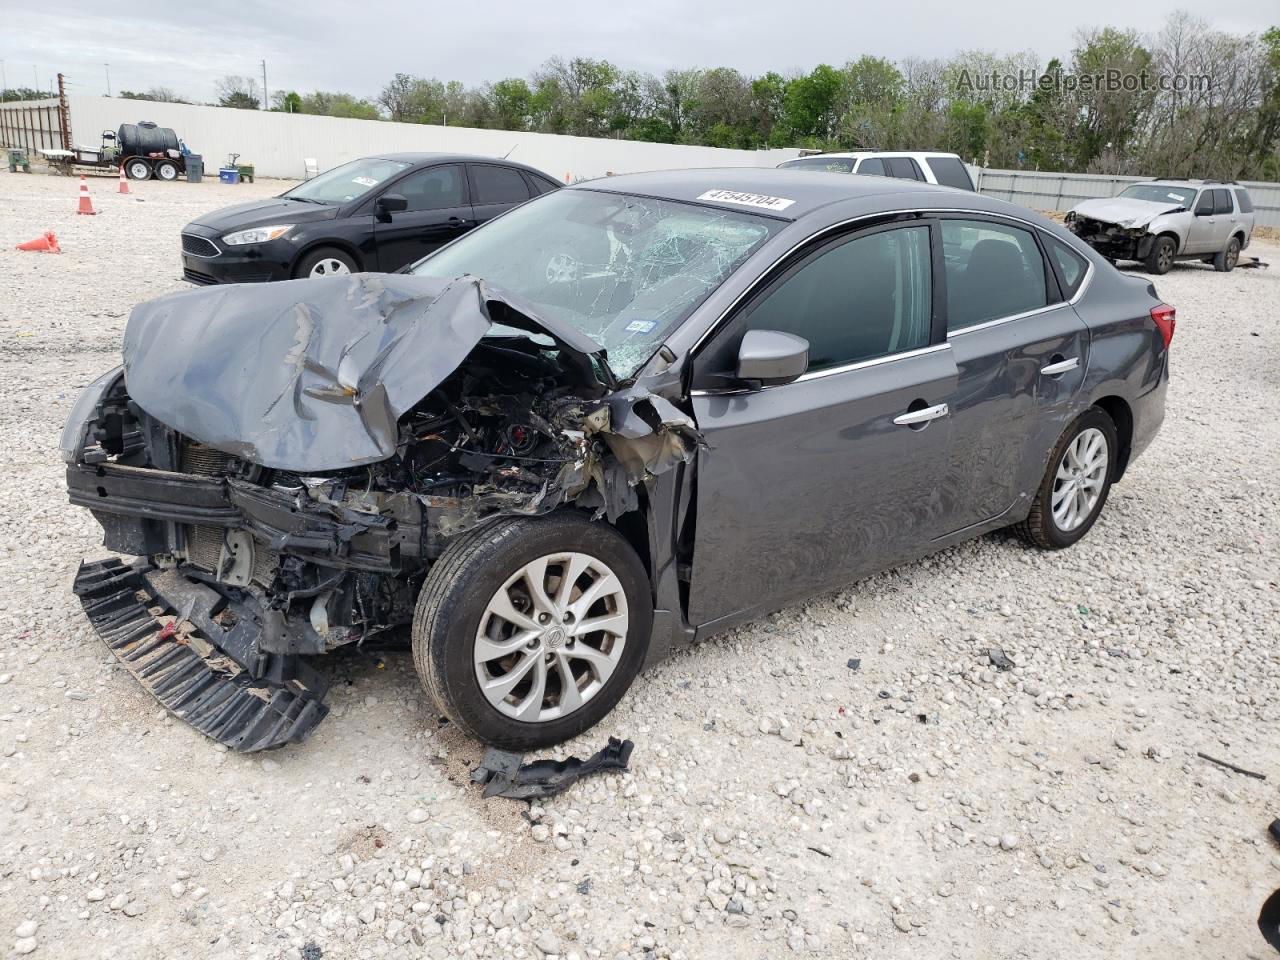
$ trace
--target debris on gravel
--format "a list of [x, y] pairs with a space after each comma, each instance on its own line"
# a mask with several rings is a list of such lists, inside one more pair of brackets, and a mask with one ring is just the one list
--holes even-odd
[[[439, 723], [406, 654], [359, 652], [330, 663], [335, 715], [305, 743], [256, 760], [221, 749], [160, 710], [93, 635], [69, 586], [79, 560], [105, 556], [96, 522], [66, 502], [57, 436], [79, 388], [118, 361], [122, 328], [134, 302], [181, 288], [178, 230], [199, 212], [284, 190], [285, 184], [139, 183], [124, 197], [106, 180], [90, 181], [98, 217], [75, 217], [77, 180], [0, 172], [0, 328], [6, 469], [0, 487], [0, 572], [5, 586], [0, 635], [0, 926], [14, 955], [155, 960], [177, 956], [238, 960], [557, 957], [577, 960], [901, 956], [1098, 960], [1118, 956], [1263, 957], [1255, 917], [1280, 868], [1265, 826], [1273, 818], [1280, 708], [1280, 423], [1274, 415], [1280, 376], [1280, 270], [1217, 273], [1202, 264], [1178, 264], [1155, 285], [1179, 309], [1166, 423], [1154, 445], [1126, 474], [1088, 538], [1066, 552], [1040, 553], [998, 534], [792, 606], [691, 648], [645, 673], [602, 726], [550, 752], [552, 759], [589, 755], [608, 735], [635, 740], [633, 762], [531, 803], [486, 803], [468, 779], [485, 751]], [[33, 258], [11, 245], [52, 228], [65, 253]], [[1199, 759], [1199, 750], [1268, 776], [1266, 783]], [[1249, 251], [1276, 261], [1280, 247], [1256, 241]]]

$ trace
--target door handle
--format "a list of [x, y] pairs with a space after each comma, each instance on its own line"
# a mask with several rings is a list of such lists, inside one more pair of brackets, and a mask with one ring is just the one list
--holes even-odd
[[948, 404], [942, 403], [932, 406], [923, 408], [905, 413], [895, 418], [893, 422], [898, 425], [911, 426], [922, 424], [949, 415], [949, 409]]
[[1074, 357], [1049, 364], [1040, 370], [1041, 374], [1049, 376], [1059, 375], [1078, 368], [1079, 364], [1079, 357]]

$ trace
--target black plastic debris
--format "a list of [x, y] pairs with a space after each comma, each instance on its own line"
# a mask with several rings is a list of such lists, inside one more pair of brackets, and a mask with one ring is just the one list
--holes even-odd
[[1257, 923], [1264, 940], [1280, 952], [1280, 890], [1276, 890], [1264, 903], [1258, 917]]
[[861, 662], [860, 658], [850, 658], [847, 662], [847, 667], [852, 671], [858, 671], [860, 668]]
[[1267, 778], [1266, 774], [1247, 769], [1230, 762], [1213, 757], [1203, 752], [1197, 752], [1198, 757], [1216, 765], [1251, 778], [1265, 781]]
[[1280, 844], [1280, 819], [1276, 819], [1271, 822], [1268, 828], [1269, 833], [1276, 842]]
[[1005, 653], [1001, 647], [991, 647], [987, 653], [989, 661], [1000, 671], [1007, 671], [1014, 668], [1015, 664]]
[[495, 749], [487, 751], [480, 764], [471, 774], [472, 782], [485, 785], [483, 798], [498, 796], [522, 800], [540, 799], [556, 795], [566, 790], [582, 777], [611, 770], [626, 770], [634, 746], [633, 742], [610, 737], [607, 746], [586, 760], [570, 757], [562, 761], [539, 759], [523, 765], [523, 755]]

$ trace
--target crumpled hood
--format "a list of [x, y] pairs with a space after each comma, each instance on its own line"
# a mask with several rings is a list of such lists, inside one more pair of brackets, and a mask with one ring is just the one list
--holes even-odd
[[604, 354], [598, 345], [574, 328], [538, 317], [510, 297], [471, 276], [453, 280], [398, 274], [358, 274], [266, 284], [227, 285], [176, 293], [137, 306], [125, 330], [123, 354], [126, 383], [131, 398], [152, 417], [196, 441], [264, 466], [304, 473], [340, 469], [387, 459], [399, 442], [397, 420], [453, 372], [492, 327], [491, 307], [502, 303], [504, 324], [551, 336], [561, 348], [584, 357]]
[[1077, 215], [1128, 228], [1134, 228], [1143, 226], [1162, 214], [1178, 211], [1185, 208], [1175, 202], [1149, 201], [1125, 197], [1087, 200], [1074, 207], [1072, 211]]

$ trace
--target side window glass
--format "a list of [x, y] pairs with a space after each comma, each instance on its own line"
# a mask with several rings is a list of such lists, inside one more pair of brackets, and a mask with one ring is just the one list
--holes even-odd
[[1214, 205], [1214, 210], [1215, 214], [1229, 214], [1234, 212], [1234, 208], [1231, 197], [1230, 191], [1226, 189], [1213, 189]]
[[1028, 230], [991, 222], [946, 219], [941, 226], [945, 263], [948, 330], [954, 331], [983, 322], [1034, 310], [1047, 304], [1044, 262], [1032, 235]]
[[751, 329], [782, 330], [805, 338], [810, 344], [810, 371], [815, 371], [927, 346], [930, 340], [932, 305], [929, 227], [917, 226], [883, 231], [850, 240], [810, 259], [749, 311], [732, 340], [735, 352], [741, 334]]
[[530, 198], [529, 190], [520, 174], [514, 170], [486, 164], [471, 164], [472, 178], [476, 194], [473, 203], [477, 204], [522, 202]]
[[1197, 216], [1203, 216], [1212, 215], [1214, 210], [1214, 202], [1211, 190], [1204, 190], [1201, 193], [1197, 202], [1194, 213]]
[[974, 188], [966, 167], [960, 160], [952, 157], [931, 157], [926, 159], [930, 168], [939, 184], [972, 191]]
[[391, 187], [389, 192], [398, 193], [406, 197], [409, 211], [429, 211], [458, 207], [464, 204], [463, 172], [461, 164], [450, 164], [429, 168], [409, 176]]
[[885, 160], [890, 176], [897, 178], [908, 179], [915, 179], [915, 172], [913, 169], [913, 164], [910, 158], [892, 157]]
[[1237, 189], [1234, 191], [1240, 213], [1252, 213], [1254, 210], [1250, 197], [1246, 189]]
[[1046, 246], [1057, 268], [1062, 282], [1064, 299], [1070, 300], [1080, 288], [1087, 270], [1087, 261], [1064, 243], [1049, 235], [1042, 235]]
[[862, 159], [857, 169], [857, 173], [870, 175], [885, 176], [887, 175], [883, 159], [877, 157]]

